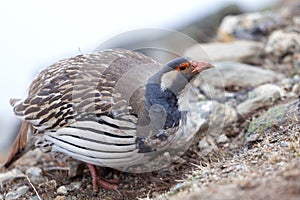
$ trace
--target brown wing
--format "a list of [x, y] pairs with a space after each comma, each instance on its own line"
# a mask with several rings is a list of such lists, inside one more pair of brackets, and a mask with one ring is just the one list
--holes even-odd
[[39, 130], [52, 129], [68, 125], [76, 118], [80, 118], [84, 115], [104, 114], [111, 113], [112, 105], [121, 107], [124, 103], [121, 98], [113, 97], [112, 95], [116, 82], [129, 70], [133, 67], [140, 64], [157, 63], [149, 57], [139, 53], [127, 50], [116, 49], [114, 50], [108, 50], [97, 53], [84, 55], [80, 55], [60, 61], [43, 70], [33, 82], [30, 87], [29, 94], [25, 101], [17, 102], [14, 108], [15, 114], [20, 118], [33, 124], [34, 128]]
[[75, 118], [98, 114], [103, 114], [111, 112], [113, 102], [114, 108], [121, 107], [123, 102], [121, 97], [114, 97], [111, 95], [116, 82], [129, 70], [133, 67], [140, 64], [149, 64], [160, 65], [156, 61], [142, 54], [128, 50], [118, 49], [114, 49], [86, 55], [80, 55], [70, 58], [62, 60], [41, 71], [32, 83], [30, 87], [28, 97], [24, 100], [18, 100], [12, 99], [11, 102], [16, 116], [24, 120], [9, 156], [6, 165], [7, 166], [19, 157], [26, 146], [29, 130], [36, 132], [35, 129], [42, 131], [46, 129], [55, 129], [70, 124]]

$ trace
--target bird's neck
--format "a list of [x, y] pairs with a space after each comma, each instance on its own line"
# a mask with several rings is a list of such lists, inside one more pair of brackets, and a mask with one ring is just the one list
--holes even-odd
[[181, 93], [188, 83], [188, 80], [178, 72], [174, 70], [170, 70], [170, 67], [166, 65], [164, 66], [163, 66], [161, 70], [155, 74], [148, 80], [148, 84], [155, 84], [160, 86], [161, 90], [162, 91], [171, 92], [177, 97], [179, 97]]
[[[170, 88], [163, 84], [163, 79], [167, 72], [162, 69], [161, 71], [151, 77], [148, 82], [146, 86], [145, 97], [145, 105], [148, 110], [152, 107], [150, 106], [158, 105], [162, 107], [163, 108], [166, 115], [166, 120], [164, 128], [168, 128], [178, 126], [181, 118], [181, 112], [179, 109], [178, 100], [182, 90], [186, 85], [185, 81], [184, 84], [179, 87], [178, 86], [180, 85], [173, 85], [175, 86]], [[172, 83], [171, 85], [168, 86], [172, 86]]]

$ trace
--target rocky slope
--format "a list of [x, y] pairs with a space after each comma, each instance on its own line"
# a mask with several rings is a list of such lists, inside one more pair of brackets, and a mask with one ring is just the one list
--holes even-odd
[[[204, 51], [216, 66], [216, 70], [204, 73], [193, 86], [198, 96], [199, 108], [205, 120], [193, 144], [183, 157], [174, 163], [167, 169], [145, 174], [129, 174], [110, 170], [106, 171], [107, 177], [119, 177], [122, 187], [121, 191], [108, 191], [102, 190], [96, 195], [92, 193], [91, 179], [87, 169], [75, 161], [65, 162], [59, 159], [54, 159], [47, 155], [43, 155], [38, 149], [31, 151], [23, 157], [10, 169], [0, 174], [0, 199], [95, 199], [99, 198], [104, 199], [199, 199], [300, 199], [300, 120], [299, 111], [300, 81], [300, 13], [294, 8], [299, 8], [300, 4], [292, 1], [292, 5], [286, 4], [277, 9], [266, 12], [249, 13], [225, 17], [218, 29], [217, 36], [213, 42], [200, 44], [200, 51]], [[186, 50], [185, 54], [194, 57], [199, 56], [199, 46], [195, 46]]]

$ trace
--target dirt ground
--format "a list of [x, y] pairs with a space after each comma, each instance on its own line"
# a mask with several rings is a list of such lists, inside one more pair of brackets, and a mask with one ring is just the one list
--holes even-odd
[[[120, 189], [116, 191], [108, 191], [102, 188], [97, 194], [92, 191], [91, 178], [88, 169], [83, 165], [76, 166], [78, 176], [69, 178], [70, 168], [64, 163], [44, 155], [37, 160], [37, 155], [36, 151], [31, 152], [14, 165], [14, 166], [24, 172], [33, 166], [38, 167], [42, 170], [41, 180], [33, 180], [33, 184], [25, 177], [17, 178], [3, 182], [0, 189], [0, 193], [4, 195], [18, 187], [26, 185], [30, 189], [19, 199], [38, 199], [36, 192], [43, 199], [136, 199], [140, 198], [167, 199], [300, 199], [300, 158], [299, 135], [300, 127], [299, 122], [298, 103], [288, 103], [291, 112], [286, 114], [281, 124], [271, 124], [259, 131], [261, 135], [250, 141], [245, 141], [249, 119], [240, 124], [239, 135], [232, 137], [229, 141], [218, 146], [218, 149], [211, 153], [207, 157], [199, 159], [197, 140], [190, 148], [182, 158], [173, 163], [167, 168], [156, 172], [141, 174], [133, 174], [120, 172], [107, 168], [104, 173], [107, 178], [120, 178]], [[80, 186], [76, 189], [70, 189], [64, 194], [59, 194], [58, 188], [63, 185], [69, 188], [71, 184]]]

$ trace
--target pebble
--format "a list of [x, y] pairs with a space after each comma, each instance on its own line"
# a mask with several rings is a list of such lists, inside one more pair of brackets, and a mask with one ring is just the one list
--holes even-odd
[[281, 83], [281, 88], [282, 88], [286, 91], [291, 91], [292, 88], [295, 81], [293, 79], [289, 78], [286, 78], [282, 80]]
[[265, 53], [274, 55], [279, 58], [285, 56], [289, 54], [293, 54], [295, 52], [299, 52], [300, 50], [300, 34], [294, 31], [277, 30], [273, 32], [269, 38], [265, 47]]
[[250, 114], [259, 108], [271, 106], [281, 97], [281, 93], [284, 94], [278, 86], [269, 84], [268, 84], [257, 87], [253, 90], [252, 94], [253, 97], [241, 103], [237, 106], [237, 112], [243, 116], [246, 116]]
[[25, 174], [21, 172], [21, 171], [17, 169], [14, 169], [5, 173], [0, 173], [0, 183], [1, 183], [8, 180], [12, 180], [16, 178], [25, 177]]
[[201, 139], [202, 140], [198, 142], [198, 146], [200, 150], [200, 155], [202, 156], [206, 156], [211, 152], [214, 150], [214, 146], [208, 143], [206, 137], [205, 137]]
[[65, 186], [65, 187], [67, 190], [69, 192], [80, 189], [81, 185], [81, 182], [73, 182]]
[[228, 142], [229, 139], [228, 138], [225, 134], [222, 134], [218, 137], [217, 142], [217, 143], [221, 144], [219, 143], [224, 143]]
[[29, 176], [40, 176], [42, 171], [40, 168], [36, 167], [30, 167], [27, 171], [26, 169], [26, 174]]
[[292, 91], [295, 95], [300, 95], [300, 84], [295, 84], [294, 86], [293, 84]]
[[284, 148], [289, 146], [289, 142], [281, 141], [280, 143], [280, 147], [283, 147]]
[[278, 13], [274, 12], [254, 12], [252, 13], [247, 13], [233, 16], [231, 15], [224, 17], [219, 28], [218, 35], [219, 40], [228, 42], [237, 38], [239, 39], [254, 40], [259, 40], [263, 38], [271, 32], [285, 23], [285, 21]]
[[[285, 97], [286, 93], [282, 88], [274, 84], [264, 84], [259, 86], [255, 88], [254, 88], [250, 94], [254, 97], [261, 96], [265, 95], [266, 93], [275, 94], [279, 93], [281, 98]], [[248, 94], [249, 96], [249, 93]]]
[[60, 186], [57, 190], [57, 194], [62, 195], [67, 195], [68, 193], [67, 188], [64, 186]]
[[45, 181], [44, 177], [41, 175], [42, 171], [40, 168], [36, 167], [30, 167], [30, 168], [26, 170], [26, 174], [28, 175], [30, 179], [34, 184], [38, 184], [43, 182], [44, 181]]
[[21, 186], [16, 189], [16, 190], [8, 192], [5, 197], [6, 200], [18, 199], [20, 197], [26, 193], [29, 189], [29, 187], [25, 185], [23, 186]]
[[181, 182], [183, 183], [179, 183], [174, 186], [171, 190], [173, 191], [177, 191], [182, 189], [186, 184], [186, 182]]
[[[285, 77], [283, 74], [270, 70], [262, 68], [258, 66], [245, 64], [237, 62], [226, 61], [222, 62], [218, 62], [214, 63], [215, 69], [206, 71], [205, 75], [202, 76], [205, 81], [198, 83], [204, 85], [206, 81], [208, 85], [211, 89], [211, 87], [220, 88], [230, 88], [234, 87], [239, 88], [249, 88], [261, 85], [262, 84], [274, 82], [281, 80]], [[208, 94], [212, 91], [206, 91], [207, 89], [200, 87], [206, 93]], [[224, 97], [224, 89], [223, 92], [222, 90]]]
[[[242, 40], [231, 41], [233, 42], [224, 43], [218, 42], [212, 43], [208, 43], [198, 44], [188, 49], [185, 53], [186, 56], [192, 57], [196, 59], [201, 59], [200, 57], [202, 54], [198, 52], [200, 51], [199, 46], [201, 46], [201, 50], [205, 52], [209, 57], [212, 61], [216, 62], [223, 61], [235, 61], [246, 62], [251, 60], [260, 56], [263, 51], [263, 44], [259, 42]], [[234, 53], [231, 52], [236, 52]]]

